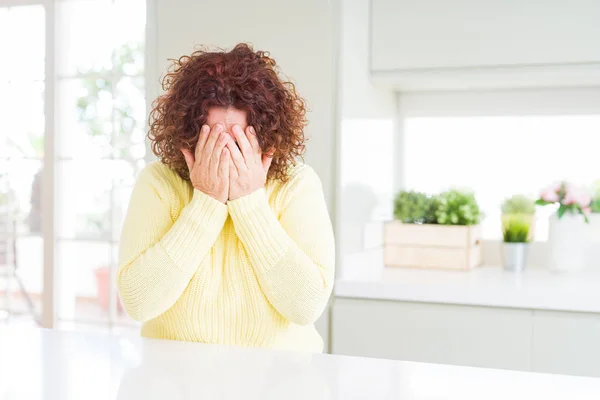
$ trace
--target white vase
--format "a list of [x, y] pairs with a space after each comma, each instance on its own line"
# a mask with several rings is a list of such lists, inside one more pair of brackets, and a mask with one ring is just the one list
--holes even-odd
[[567, 271], [583, 269], [586, 265], [586, 253], [588, 242], [588, 228], [583, 216], [567, 213], [560, 218], [555, 214], [550, 217], [549, 232], [549, 239], [548, 241], [550, 249], [548, 263], [549, 270], [557, 271]]
[[600, 213], [592, 213], [589, 217], [589, 222], [588, 226], [589, 236], [590, 241], [596, 244], [596, 245], [600, 244]]

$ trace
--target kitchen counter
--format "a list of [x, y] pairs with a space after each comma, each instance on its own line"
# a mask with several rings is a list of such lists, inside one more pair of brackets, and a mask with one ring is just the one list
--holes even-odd
[[560, 273], [554, 273], [544, 269], [532, 269], [517, 273], [505, 271], [500, 267], [485, 266], [468, 271], [451, 271], [387, 268], [383, 267], [381, 252], [373, 252], [359, 255], [344, 263], [342, 274], [335, 282], [335, 297], [366, 299], [393, 300], [408, 302], [434, 303], [543, 310], [600, 313], [600, 271], [576, 271]]
[[484, 369], [316, 354], [309, 354], [130, 338], [123, 338], [96, 334], [8, 328], [0, 325], [0, 400], [43, 399], [47, 400], [94, 399], [162, 399], [176, 400], [195, 399], [328, 399], [333, 400], [344, 399], [454, 399], [458, 400], [481, 399], [574, 399], [583, 400], [600, 398], [600, 379]]

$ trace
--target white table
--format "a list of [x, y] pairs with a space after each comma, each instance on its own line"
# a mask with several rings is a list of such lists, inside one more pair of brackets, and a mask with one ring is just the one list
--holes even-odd
[[488, 400], [492, 399], [531, 400], [575, 399], [580, 400], [600, 398], [600, 379], [561, 376], [360, 358], [287, 352], [151, 340], [112, 337], [97, 334], [34, 330], [18, 330], [0, 326], [0, 400], [28, 399], [60, 400], [83, 399], [173, 400], [186, 399], [278, 399], [395, 399], [406, 400], [425, 399]]

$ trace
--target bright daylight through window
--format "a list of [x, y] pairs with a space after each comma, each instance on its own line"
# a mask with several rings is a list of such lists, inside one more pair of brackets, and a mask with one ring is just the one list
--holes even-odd
[[[89, 323], [100, 328], [134, 323], [121, 311], [112, 283], [116, 262], [119, 231], [136, 175], [145, 164], [145, 142], [146, 106], [144, 80], [145, 0], [90, 0], [76, 1], [58, 0], [55, 4], [53, 25], [57, 34], [48, 48], [45, 33], [46, 19], [44, 5], [2, 7], [0, 1], [0, 51], [5, 59], [20, 62], [0, 64], [0, 110], [13, 110], [3, 118], [0, 144], [0, 267], [16, 268], [25, 288], [25, 293], [10, 279], [4, 279], [0, 289], [0, 307], [15, 312], [28, 312], [27, 299], [34, 301], [38, 315], [42, 290], [43, 256], [42, 224], [46, 216], [42, 213], [41, 187], [45, 178], [42, 159], [55, 163], [54, 189], [56, 202], [56, 280], [61, 287], [55, 311], [59, 321]], [[55, 154], [44, 154], [44, 144], [47, 134], [44, 124], [44, 88], [53, 80], [56, 103], [49, 107], [57, 123], [53, 132], [56, 143]], [[55, 49], [56, 76], [45, 76], [46, 65], [45, 48]]]
[[[483, 234], [486, 239], [501, 239], [500, 206], [504, 198], [512, 194], [527, 194], [534, 198], [544, 186], [561, 179], [587, 186], [599, 178], [600, 162], [597, 150], [600, 145], [600, 115], [557, 115], [553, 116], [444, 117], [407, 118], [405, 123], [404, 170], [404, 181], [407, 188], [430, 193], [437, 193], [452, 186], [473, 189], [485, 215], [483, 222]], [[548, 217], [554, 210], [550, 208], [539, 208], [536, 231], [536, 240], [545, 241], [548, 235]]]

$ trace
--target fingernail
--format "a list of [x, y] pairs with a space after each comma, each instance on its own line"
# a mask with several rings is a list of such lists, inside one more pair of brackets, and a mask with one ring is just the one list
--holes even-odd
[[202, 126], [202, 132], [207, 133], [209, 129], [209, 126], [205, 124], [205, 125]]
[[256, 133], [253, 127], [250, 127], [250, 132], [254, 135], [256, 135]]
[[221, 124], [217, 124], [216, 123], [215, 128], [217, 131], [221, 131], [223, 127], [222, 126]]

